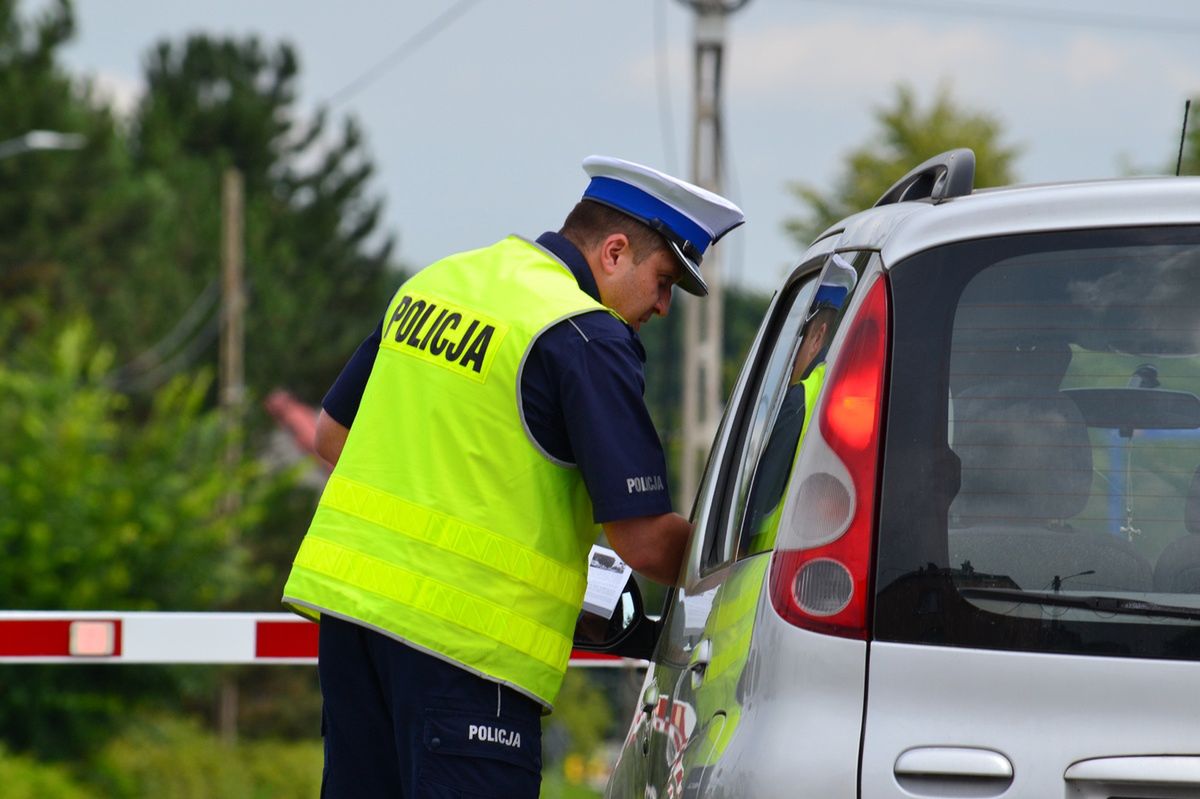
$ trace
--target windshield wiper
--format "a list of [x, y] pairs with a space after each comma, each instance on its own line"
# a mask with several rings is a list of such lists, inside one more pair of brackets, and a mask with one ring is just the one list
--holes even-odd
[[1200, 608], [1158, 604], [1143, 600], [1120, 597], [1088, 595], [1084, 596], [1066, 595], [1058, 593], [1027, 592], [1018, 590], [964, 587], [959, 589], [960, 596], [970, 599], [985, 599], [1037, 604], [1057, 607], [1085, 609], [1103, 613], [1196, 620], [1200, 620]]

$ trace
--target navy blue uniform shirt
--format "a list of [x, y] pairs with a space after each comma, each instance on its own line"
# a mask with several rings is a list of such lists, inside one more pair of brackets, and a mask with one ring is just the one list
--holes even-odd
[[[644, 349], [635, 331], [608, 312], [596, 311], [562, 321], [542, 334], [534, 344], [522, 374], [521, 393], [526, 419], [533, 437], [552, 457], [578, 466], [593, 503], [594, 520], [599, 523], [671, 511], [663, 449], [644, 402]], [[345, 427], [351, 427], [381, 339], [382, 323], [359, 347], [323, 400], [325, 412]], [[588, 295], [599, 301], [599, 290], [583, 254], [563, 236], [548, 231], [536, 242], [565, 264]]]

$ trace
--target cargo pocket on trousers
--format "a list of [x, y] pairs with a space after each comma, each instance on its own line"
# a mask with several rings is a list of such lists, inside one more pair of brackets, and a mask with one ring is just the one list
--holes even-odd
[[427, 709], [418, 779], [418, 796], [427, 799], [537, 799], [540, 787], [541, 757], [541, 731], [539, 718], [522, 718], [505, 715], [498, 716], [458, 710]]

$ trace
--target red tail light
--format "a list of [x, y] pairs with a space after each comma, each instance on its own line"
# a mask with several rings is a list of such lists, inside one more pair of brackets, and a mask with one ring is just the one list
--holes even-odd
[[790, 623], [812, 630], [852, 638], [867, 639], [876, 486], [879, 466], [889, 312], [886, 278], [881, 276], [870, 286], [857, 316], [853, 319], [836, 362], [832, 364], [816, 410], [818, 423], [811, 426], [794, 477], [801, 482], [789, 492], [771, 571], [770, 588], [774, 609]]

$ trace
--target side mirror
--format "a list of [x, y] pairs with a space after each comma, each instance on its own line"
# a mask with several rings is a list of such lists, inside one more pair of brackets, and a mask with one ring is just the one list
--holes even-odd
[[641, 593], [637, 583], [631, 576], [626, 583], [611, 616], [607, 617], [585, 609], [580, 612], [574, 633], [574, 647], [582, 651], [599, 652], [637, 659], [650, 660], [660, 631], [660, 622], [645, 616]]

